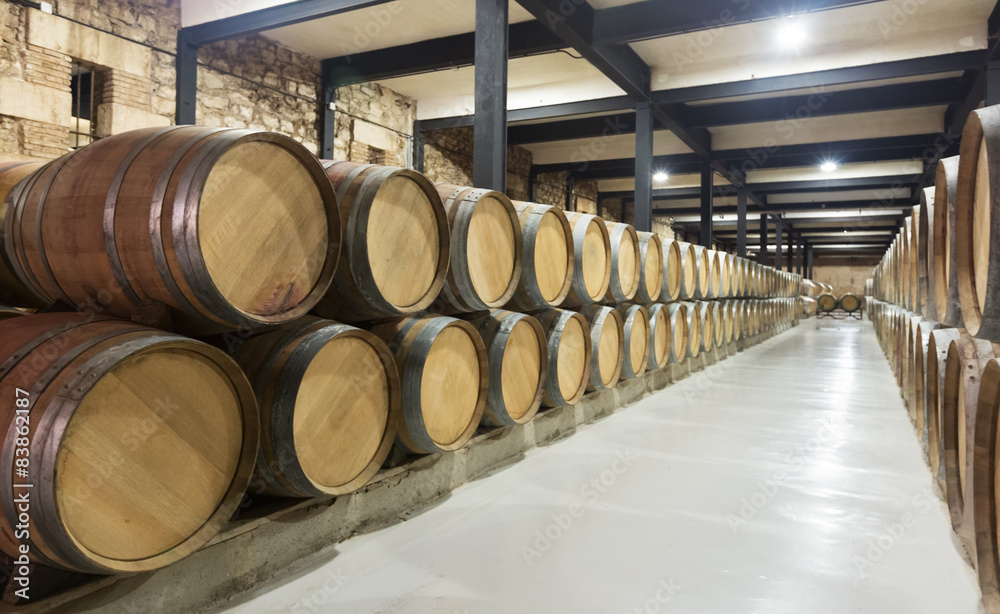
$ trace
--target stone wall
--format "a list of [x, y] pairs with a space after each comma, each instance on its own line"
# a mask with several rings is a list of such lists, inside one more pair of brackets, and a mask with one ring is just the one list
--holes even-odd
[[[472, 185], [474, 136], [472, 127], [461, 127], [427, 132], [425, 136], [424, 163], [424, 172], [432, 182], [442, 182], [460, 185]], [[530, 182], [530, 172], [532, 161], [530, 150], [517, 146], [509, 146], [508, 150], [507, 163], [507, 193], [511, 199], [527, 201], [531, 199]]]
[[872, 276], [873, 271], [877, 258], [870, 264], [863, 263], [851, 264], [841, 264], [832, 259], [825, 262], [814, 261], [814, 271], [812, 279], [817, 282], [832, 285], [834, 289], [834, 294], [838, 295], [850, 292], [860, 296], [864, 294], [865, 288], [865, 281]]

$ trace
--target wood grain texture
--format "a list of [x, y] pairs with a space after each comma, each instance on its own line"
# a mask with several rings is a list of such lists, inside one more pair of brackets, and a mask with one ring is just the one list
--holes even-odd
[[489, 389], [486, 408], [483, 417], [485, 424], [492, 426], [512, 426], [529, 422], [537, 412], [541, 404], [548, 367], [547, 342], [541, 324], [533, 317], [509, 311], [497, 310], [485, 317], [475, 319], [470, 322], [478, 331], [485, 345], [489, 366]]
[[514, 205], [517, 211], [521, 225], [523, 244], [522, 272], [518, 287], [512, 299], [512, 304], [522, 310], [547, 309], [561, 305], [569, 293], [573, 277], [574, 257], [572, 228], [561, 209], [545, 205], [515, 201]]
[[623, 320], [623, 338], [624, 342], [623, 361], [620, 379], [636, 379], [646, 372], [651, 349], [650, 344], [650, 327], [649, 312], [644, 306], [636, 305], [621, 304], [616, 307]]
[[447, 211], [452, 241], [451, 252], [451, 265], [440, 298], [443, 311], [449, 313], [471, 312], [501, 307], [509, 301], [517, 288], [522, 272], [522, 238], [520, 221], [516, 210], [510, 200], [500, 192], [442, 184], [436, 186]]
[[[52, 313], [0, 322], [0, 359], [7, 367], [0, 377], [0, 394], [13, 400], [16, 386], [31, 392], [29, 447], [33, 453], [29, 478], [14, 475], [14, 448], [6, 445], [0, 458], [9, 481], [34, 483], [35, 504], [30, 512], [33, 561], [87, 573], [132, 573], [160, 568], [194, 552], [215, 536], [236, 509], [250, 479], [257, 448], [259, 425], [251, 386], [234, 361], [220, 351], [202, 343], [125, 322], [87, 315]], [[6, 519], [17, 517], [10, 508], [0, 521], [0, 547], [15, 556], [17, 545]], [[9, 426], [14, 420], [14, 406], [0, 411], [0, 420]]]
[[618, 311], [613, 308], [600, 305], [592, 305], [583, 311], [589, 326], [592, 351], [588, 390], [603, 390], [613, 388], [617, 385], [623, 366], [625, 342], [623, 321]]
[[650, 330], [648, 364], [648, 369], [653, 370], [661, 369], [670, 363], [672, 340], [672, 326], [669, 307], [662, 303], [655, 303], [649, 309], [649, 322]]
[[327, 175], [337, 190], [341, 223], [345, 230], [344, 264], [337, 269], [333, 285], [316, 310], [320, 315], [343, 321], [356, 322], [419, 312], [429, 307], [438, 296], [445, 282], [451, 256], [451, 238], [446, 211], [437, 190], [423, 175], [411, 170], [346, 162], [323, 161]]
[[672, 302], [680, 299], [684, 273], [682, 262], [680, 242], [673, 240], [664, 240], [663, 245], [664, 263], [661, 299], [664, 302]]
[[680, 303], [672, 303], [667, 306], [670, 314], [671, 332], [670, 364], [678, 364], [683, 362], [687, 356], [689, 344], [688, 333], [688, 314], [686, 304]]
[[548, 369], [543, 400], [544, 404], [549, 407], [575, 405], [585, 394], [589, 382], [591, 359], [591, 348], [589, 324], [582, 314], [566, 310], [554, 309], [541, 315], [540, 322], [547, 340]]
[[609, 289], [612, 273], [612, 251], [608, 229], [603, 220], [595, 216], [578, 213], [567, 213], [567, 218], [573, 231], [574, 251], [574, 262], [573, 279], [568, 297], [565, 302], [566, 306], [583, 307], [604, 299]]
[[702, 332], [703, 320], [700, 308], [698, 303], [690, 302], [685, 302], [684, 306], [686, 310], [687, 320], [687, 338], [688, 342], [687, 353], [687, 357], [691, 358], [695, 358], [701, 353], [703, 330]]
[[[934, 285], [933, 290], [937, 312], [936, 319], [946, 326], [963, 327], [960, 300], [958, 294], [956, 247], [954, 239], [959, 161], [958, 155], [938, 161], [936, 172], [934, 220], [933, 225], [933, 255]], [[892, 252], [890, 251], [883, 273], [887, 278], [882, 283], [883, 287], [882, 292], [884, 297], [892, 286], [891, 267]]]
[[665, 277], [664, 270], [664, 261], [663, 244], [658, 234], [642, 232], [637, 234], [639, 239], [641, 266], [641, 272], [635, 301], [644, 305], [651, 305], [660, 298]]
[[128, 318], [146, 302], [163, 303], [179, 316], [174, 320], [190, 331], [213, 332], [288, 322], [305, 314], [318, 302], [332, 281], [340, 250], [340, 226], [333, 189], [316, 159], [299, 143], [282, 135], [250, 131], [179, 126], [129, 132], [105, 138], [67, 155], [37, 171], [14, 200], [7, 218], [8, 254], [19, 278], [43, 298], [76, 306], [100, 305], [102, 312]]
[[608, 228], [612, 256], [610, 284], [606, 296], [608, 302], [614, 303], [632, 300], [638, 291], [643, 269], [639, 238], [635, 230], [631, 225], [612, 222], [605, 222]]
[[9, 204], [12, 200], [15, 189], [26, 183], [30, 175], [42, 167], [45, 162], [37, 161], [15, 161], [11, 162], [0, 162], [0, 301], [7, 305], [23, 307], [44, 307], [49, 304], [46, 300], [33, 294], [25, 284], [18, 279], [10, 262], [7, 253], [4, 222]]

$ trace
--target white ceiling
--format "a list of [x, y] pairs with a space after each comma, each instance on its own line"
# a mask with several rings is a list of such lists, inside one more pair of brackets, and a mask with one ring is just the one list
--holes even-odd
[[[806, 41], [796, 49], [791, 50], [781, 47], [781, 34], [787, 20], [768, 20], [638, 42], [631, 45], [653, 69], [652, 88], [657, 90], [736, 81], [884, 62], [985, 48], [987, 44], [987, 19], [996, 3], [992, 0], [912, 0], [879, 2], [797, 16], [793, 20], [806, 32]], [[916, 5], [915, 10], [905, 10], [911, 5]]]

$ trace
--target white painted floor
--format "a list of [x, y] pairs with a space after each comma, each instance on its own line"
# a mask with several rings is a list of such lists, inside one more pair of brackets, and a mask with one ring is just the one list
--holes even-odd
[[887, 364], [869, 324], [811, 321], [692, 377], [544, 449], [533, 451], [522, 462], [456, 490], [448, 499], [403, 523], [338, 545], [339, 554], [324, 567], [279, 586], [264, 587], [251, 601], [230, 609], [229, 613], [580, 613], [591, 612], [776, 613], [971, 614], [981, 610], [976, 580], [957, 544]]

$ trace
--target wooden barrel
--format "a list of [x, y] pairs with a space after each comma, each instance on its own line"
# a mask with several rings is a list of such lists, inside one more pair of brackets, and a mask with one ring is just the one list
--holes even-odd
[[583, 314], [587, 319], [590, 331], [591, 351], [590, 377], [587, 389], [591, 391], [611, 389], [617, 385], [623, 368], [624, 358], [624, 327], [622, 318], [618, 311], [613, 308], [600, 305], [592, 305], [584, 310]]
[[703, 298], [710, 299], [721, 297], [721, 271], [719, 253], [715, 250], [705, 248], [703, 253], [705, 261], [707, 265], [707, 286], [702, 287], [708, 289], [703, 292]]
[[703, 319], [700, 304], [696, 302], [683, 303], [687, 311], [687, 320], [688, 344], [687, 357], [692, 358], [696, 358], [701, 352], [702, 345], [703, 325]]
[[990, 360], [1000, 355], [1000, 346], [985, 340], [976, 339], [966, 335], [952, 342], [947, 353], [943, 397], [943, 436], [944, 442], [946, 491], [953, 527], [969, 553], [975, 557], [974, 534], [975, 519], [971, 485], [975, 478], [973, 465], [976, 418], [976, 412], [983, 369]]
[[732, 327], [732, 341], [738, 341], [742, 339], [743, 335], [743, 321], [744, 312], [741, 300], [733, 300], [728, 302], [728, 307], [730, 311], [730, 315]]
[[520, 280], [512, 300], [513, 305], [524, 311], [547, 309], [561, 305], [568, 295], [573, 277], [574, 258], [573, 247], [573, 233], [565, 214], [561, 209], [546, 205], [515, 201], [514, 205], [518, 213], [521, 226], [523, 259]]
[[136, 130], [105, 138], [60, 158], [34, 173], [10, 205], [6, 221], [7, 253], [18, 277], [40, 298], [129, 318], [141, 304], [157, 302], [168, 306], [194, 331], [215, 331], [288, 322], [305, 314], [317, 304], [332, 282], [340, 251], [341, 225], [333, 189], [316, 157], [293, 139], [272, 133], [187, 126]]
[[933, 226], [934, 218], [934, 207], [935, 187], [924, 188], [921, 194], [921, 204], [919, 208], [919, 220], [917, 224], [919, 231], [918, 243], [920, 248], [917, 255], [917, 273], [918, 293], [920, 313], [929, 320], [935, 321], [937, 317], [933, 260], [934, 246], [933, 248], [934, 234]]
[[964, 325], [970, 334], [983, 339], [1000, 340], [1000, 215], [993, 215], [1000, 206], [1000, 179], [996, 170], [999, 162], [994, 157], [1000, 144], [1000, 108], [993, 106], [974, 110], [969, 116], [963, 132], [957, 184], [954, 238], [960, 301]]
[[701, 299], [712, 298], [712, 268], [713, 264], [709, 257], [709, 250], [699, 245], [693, 245], [697, 278], [697, 288], [698, 292], [696, 298]]
[[621, 379], [636, 379], [646, 372], [651, 351], [650, 346], [650, 318], [648, 310], [644, 306], [627, 304], [618, 304], [617, 309], [623, 321], [623, 335], [624, 343]]
[[720, 303], [720, 312], [722, 316], [723, 325], [722, 330], [723, 330], [722, 343], [727, 344], [736, 341], [735, 332], [735, 305], [733, 300], [728, 300]]
[[438, 311], [446, 313], [472, 312], [498, 308], [506, 304], [514, 294], [520, 281], [522, 268], [522, 243], [521, 226], [517, 211], [511, 201], [501, 192], [438, 183], [436, 187], [448, 215], [451, 237], [451, 263], [444, 286], [441, 291]]
[[630, 301], [635, 297], [639, 287], [643, 265], [638, 234], [633, 226], [614, 222], [605, 222], [608, 228], [612, 256], [610, 284], [606, 296], [607, 301], [614, 303]]
[[479, 425], [484, 411], [488, 390], [489, 372], [485, 346], [479, 334], [470, 323], [450, 317], [426, 316], [405, 318], [375, 326], [372, 331], [386, 342], [394, 354], [402, 385], [402, 416], [397, 425], [396, 444], [410, 454], [431, 454], [457, 450], [467, 443]]
[[838, 301], [840, 308], [849, 313], [852, 313], [858, 310], [861, 306], [861, 301], [854, 293], [844, 293]]
[[715, 347], [721, 347], [725, 342], [726, 315], [723, 309], [721, 301], [714, 301], [710, 303], [713, 314], [713, 334]]
[[829, 312], [836, 310], [839, 306], [839, 302], [837, 298], [830, 294], [822, 294], [817, 300], [817, 304], [820, 311]]
[[719, 297], [722, 298], [732, 296], [732, 275], [730, 259], [731, 254], [724, 252], [717, 252], [717, 256], [719, 263], [720, 278]]
[[677, 241], [671, 239], [662, 241], [664, 262], [663, 271], [663, 279], [660, 300], [664, 302], [671, 302], [680, 300], [684, 274], [682, 259], [681, 244]]
[[579, 213], [567, 213], [567, 218], [573, 230], [574, 258], [573, 278], [570, 291], [565, 302], [567, 306], [585, 306], [604, 300], [609, 288], [612, 271], [612, 253], [608, 228], [600, 217]]
[[922, 248], [920, 241], [921, 229], [919, 225], [920, 213], [920, 205], [912, 207], [910, 217], [906, 220], [908, 224], [910, 240], [909, 263], [909, 269], [908, 276], [909, 278], [910, 290], [906, 300], [910, 310], [918, 315], [922, 315], [919, 309], [920, 302], [919, 293], [919, 253]]
[[944, 327], [963, 327], [961, 307], [958, 291], [958, 277], [956, 251], [956, 243], [954, 239], [959, 161], [959, 155], [939, 160], [936, 173], [934, 218], [933, 225], [933, 248], [934, 292], [937, 311], [937, 319]]
[[401, 388], [394, 358], [382, 341], [367, 331], [315, 317], [306, 318], [252, 338], [236, 348], [233, 354], [253, 385], [260, 409], [261, 425], [261, 442], [256, 472], [267, 493], [280, 496], [305, 497], [346, 494], [366, 485], [382, 465], [391, 449], [401, 411]]
[[672, 303], [667, 306], [670, 318], [671, 330], [670, 359], [670, 364], [677, 364], [682, 363], [687, 356], [689, 350], [688, 323], [688, 309], [686, 303]]
[[916, 332], [919, 328], [920, 316], [914, 316], [909, 313], [904, 322], [904, 333], [903, 380], [901, 387], [901, 392], [910, 415], [911, 423], [915, 428], [917, 421], [916, 408], [912, 394], [914, 389], [914, 376], [913, 369], [915, 364]]
[[317, 313], [338, 320], [356, 322], [414, 313], [427, 309], [438, 296], [445, 281], [451, 256], [451, 241], [448, 220], [442, 201], [433, 185], [422, 174], [407, 169], [346, 162], [323, 161], [325, 171], [337, 192], [341, 224], [345, 231], [342, 263], [337, 269], [333, 285], [317, 307]]
[[585, 394], [590, 376], [591, 353], [590, 330], [586, 319], [581, 314], [567, 310], [553, 309], [541, 315], [540, 322], [547, 340], [547, 374], [545, 382], [543, 401], [546, 406], [553, 407], [575, 405]]
[[[161, 568], [198, 550], [219, 532], [239, 505], [252, 474], [260, 430], [252, 387], [235, 362], [220, 350], [197, 341], [126, 322], [85, 314], [53, 313], [0, 322], [0, 396], [7, 400], [4, 430], [8, 437], [0, 455], [6, 478], [0, 482], [0, 547], [13, 558], [19, 555], [13, 524], [22, 512], [29, 516], [31, 562], [87, 573], [134, 573]], [[32, 484], [30, 511], [16, 509], [14, 497], [27, 491], [23, 484]], [[16, 475], [15, 460], [31, 449], [27, 475]]]
[[22, 284], [14, 274], [14, 270], [8, 259], [3, 225], [9, 201], [8, 196], [34, 172], [43, 166], [44, 162], [36, 161], [13, 161], [11, 162], [0, 162], [0, 301], [9, 305], [27, 307], [42, 307], [46, 306], [44, 301], [34, 296], [28, 288]]
[[943, 426], [944, 409], [943, 398], [947, 356], [952, 342], [960, 339], [966, 334], [963, 329], [953, 328], [945, 328], [932, 331], [929, 335], [927, 359], [925, 363], [925, 391], [928, 458], [932, 474], [941, 486], [942, 492], [946, 492]]
[[684, 300], [693, 300], [699, 297], [701, 293], [698, 260], [700, 260], [693, 244], [682, 242], [677, 242], [681, 255], [681, 285], [680, 298]]
[[918, 438], [922, 441], [927, 441], [927, 407], [926, 384], [928, 353], [927, 355], [930, 333], [937, 327], [937, 323], [928, 320], [922, 319], [914, 329], [914, 346], [913, 360], [910, 380], [911, 384], [911, 391], [910, 396], [911, 404], [914, 408], [915, 426]]
[[486, 348], [490, 374], [487, 401], [483, 417], [484, 423], [490, 426], [510, 426], [527, 423], [535, 416], [541, 404], [548, 367], [547, 339], [540, 323], [532, 316], [497, 309], [488, 316], [471, 320], [472, 324], [478, 329]]
[[701, 329], [702, 337], [700, 347], [700, 352], [706, 352], [711, 351], [715, 343], [715, 335], [716, 315], [714, 306], [715, 302], [705, 301], [700, 301], [696, 303], [698, 308], [701, 320]]
[[975, 560], [986, 613], [1000, 612], [1000, 558], [998, 554], [997, 505], [998, 464], [1000, 460], [1000, 446], [997, 441], [1000, 428], [1000, 362], [994, 359], [988, 361], [983, 371], [977, 402], [973, 463], [972, 501], [974, 528]]
[[642, 232], [638, 234], [640, 250], [641, 271], [637, 292], [635, 296], [635, 302], [645, 305], [649, 305], [655, 302], [660, 298], [664, 282], [665, 275], [663, 246], [658, 234]]
[[649, 349], [647, 366], [649, 370], [656, 370], [664, 368], [671, 361], [672, 327], [670, 312], [666, 304], [656, 303], [649, 308]]

